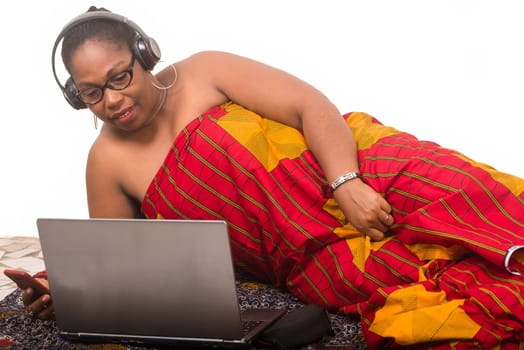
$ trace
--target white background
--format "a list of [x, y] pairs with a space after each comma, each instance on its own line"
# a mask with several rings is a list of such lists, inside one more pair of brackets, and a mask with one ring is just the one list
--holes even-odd
[[524, 177], [523, 145], [524, 79], [524, 13], [521, 1], [443, 0], [320, 1], [296, 0], [210, 0], [144, 1], [116, 0], [97, 3], [76, 0], [72, 1], [10, 1], [2, 5], [0, 27], [3, 34], [0, 58], [1, 90], [0, 154], [2, 163], [0, 174], [0, 236], [36, 235], [35, 219], [39, 216], [87, 218], [84, 178], [86, 153], [97, 134], [90, 111], [75, 111], [65, 102], [51, 75], [51, 49], [57, 34], [68, 21], [94, 4], [129, 17], [159, 42], [164, 59], [158, 69], [198, 51], [211, 49], [229, 51], [256, 59], [291, 72], [319, 88], [344, 112], [363, 111], [373, 114], [384, 123], [461, 151], [475, 160], [490, 164], [500, 170]]

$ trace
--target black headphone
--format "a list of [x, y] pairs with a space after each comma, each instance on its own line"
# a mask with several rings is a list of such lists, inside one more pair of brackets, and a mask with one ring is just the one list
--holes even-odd
[[134, 30], [136, 35], [131, 46], [132, 53], [146, 71], [152, 70], [160, 59], [161, 54], [159, 46], [154, 39], [147, 36], [141, 29], [141, 28], [132, 21], [120, 15], [111, 12], [101, 11], [90, 11], [82, 14], [74, 18], [65, 26], [59, 34], [53, 47], [52, 54], [52, 68], [55, 79], [68, 103], [77, 110], [87, 108], [87, 105], [78, 98], [79, 91], [71, 77], [69, 77], [63, 86], [56, 73], [55, 60], [56, 51], [60, 42], [70, 29], [82, 23], [93, 20], [102, 19], [126, 24]]

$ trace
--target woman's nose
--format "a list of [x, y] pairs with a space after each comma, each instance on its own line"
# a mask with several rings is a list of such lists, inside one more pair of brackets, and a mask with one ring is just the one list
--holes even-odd
[[118, 106], [121, 102], [123, 98], [123, 94], [119, 91], [114, 90], [107, 88], [104, 93], [104, 98], [106, 106]]

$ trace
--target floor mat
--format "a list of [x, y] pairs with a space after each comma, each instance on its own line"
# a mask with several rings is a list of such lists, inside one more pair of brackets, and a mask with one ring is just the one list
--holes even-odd
[[[6, 297], [0, 303], [0, 348], [13, 349], [91, 349], [95, 350], [126, 349], [143, 349], [139, 347], [127, 346], [125, 347], [113, 344], [80, 344], [72, 343], [63, 339], [59, 335], [54, 322], [49, 320], [43, 321], [29, 317], [26, 313], [20, 298], [22, 292], [17, 289]], [[237, 273], [237, 282], [238, 296], [241, 309], [252, 307], [282, 307], [290, 311], [302, 307], [303, 303], [287, 292], [283, 290], [264, 284], [259, 283], [242, 273]], [[362, 349], [366, 348], [359, 322], [341, 315], [329, 314], [329, 318], [335, 335], [324, 338], [316, 344], [312, 344], [303, 349], [328, 349], [332, 348], [337, 350]]]

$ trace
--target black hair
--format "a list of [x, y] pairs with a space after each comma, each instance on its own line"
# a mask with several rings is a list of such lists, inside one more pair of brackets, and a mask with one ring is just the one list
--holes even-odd
[[[118, 46], [127, 45], [130, 50], [133, 41], [136, 34], [134, 30], [124, 23], [107, 19], [93, 19], [93, 20], [81, 23], [73, 27], [64, 34], [62, 45], [61, 56], [67, 70], [71, 75], [71, 60], [73, 52], [86, 41], [90, 39], [95, 39], [112, 43]], [[111, 12], [103, 7], [99, 8], [92, 5], [87, 12], [100, 11]]]

